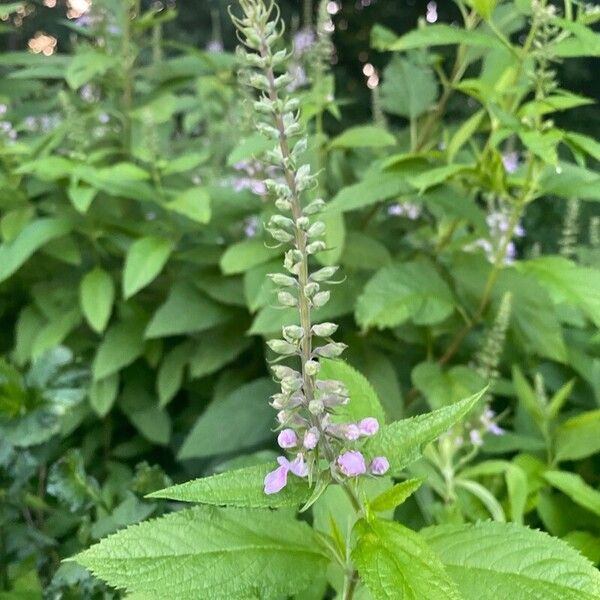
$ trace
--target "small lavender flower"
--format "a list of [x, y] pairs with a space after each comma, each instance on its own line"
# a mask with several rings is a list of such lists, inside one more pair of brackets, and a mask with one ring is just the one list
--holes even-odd
[[304, 433], [303, 445], [305, 449], [309, 450], [313, 450], [317, 445], [320, 438], [320, 433], [316, 427], [312, 427]]
[[338, 457], [337, 462], [339, 468], [342, 473], [348, 477], [356, 477], [366, 473], [366, 466], [364, 456], [358, 451], [347, 451]]
[[298, 438], [296, 433], [293, 429], [286, 428], [279, 433], [277, 440], [280, 447], [284, 449], [288, 449], [296, 447], [298, 444]]
[[210, 53], [216, 53], [223, 52], [224, 48], [223, 44], [221, 41], [217, 40], [210, 40], [206, 46], [206, 51]]
[[255, 237], [258, 231], [259, 221], [258, 217], [254, 216], [251, 216], [244, 220], [244, 233], [247, 238], [251, 238]]
[[291, 92], [295, 91], [300, 88], [306, 86], [309, 82], [306, 72], [303, 66], [299, 64], [290, 64], [288, 73], [289, 72], [291, 79], [287, 89]]
[[276, 459], [280, 466], [276, 469], [266, 475], [264, 482], [264, 492], [269, 495], [277, 493], [287, 485], [288, 472], [291, 472], [302, 479], [308, 475], [308, 469], [302, 455], [298, 455], [293, 461], [289, 461], [286, 457], [281, 456]]
[[358, 428], [361, 435], [366, 436], [372, 436], [376, 434], [379, 430], [379, 423], [377, 419], [370, 417], [361, 420], [358, 424]]
[[478, 430], [474, 429], [469, 432], [469, 434], [470, 440], [473, 446], [478, 447], [482, 446], [483, 444], [483, 440], [481, 434]]
[[514, 151], [510, 151], [502, 154], [502, 160], [505, 171], [510, 174], [514, 173], [518, 168], [520, 164], [519, 158], [519, 154]]
[[315, 32], [311, 29], [306, 28], [298, 31], [293, 37], [293, 43], [294, 53], [298, 56], [300, 56], [311, 50], [314, 46], [316, 42], [316, 37]]
[[422, 212], [421, 208], [418, 204], [410, 203], [396, 203], [388, 206], [388, 214], [391, 216], [398, 216], [405, 217], [411, 220], [416, 220], [420, 217]]
[[388, 461], [386, 457], [380, 456], [382, 457], [375, 457], [372, 461], [369, 468], [370, 472], [374, 475], [384, 475], [388, 471], [390, 466]]

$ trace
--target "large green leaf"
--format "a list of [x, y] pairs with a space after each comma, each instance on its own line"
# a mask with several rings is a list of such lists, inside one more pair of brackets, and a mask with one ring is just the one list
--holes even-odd
[[206, 504], [254, 508], [278, 508], [288, 506], [297, 506], [306, 502], [310, 495], [311, 491], [305, 480], [293, 476], [289, 476], [287, 486], [278, 493], [269, 495], [265, 494], [263, 489], [265, 475], [278, 466], [274, 464], [261, 464], [190, 481], [152, 493], [150, 497]]
[[462, 600], [461, 594], [446, 572], [440, 560], [417, 533], [397, 523], [374, 519], [370, 522], [362, 520], [356, 524], [354, 530], [357, 540], [352, 556], [361, 578], [366, 584], [375, 600]]
[[116, 58], [100, 50], [84, 46], [85, 50], [77, 53], [72, 59], [65, 72], [65, 78], [70, 88], [76, 89], [95, 78], [97, 78], [105, 73], [110, 68], [116, 64]]
[[97, 267], [85, 275], [81, 282], [79, 291], [81, 308], [86, 319], [93, 330], [99, 333], [104, 331], [109, 320], [115, 295], [114, 282], [108, 273], [100, 268]]
[[319, 375], [319, 379], [330, 379], [342, 381], [346, 386], [349, 392], [350, 402], [336, 413], [335, 418], [343, 422], [356, 421], [368, 417], [375, 417], [382, 425], [385, 420], [385, 412], [374, 389], [365, 376], [342, 360], [322, 360]]
[[138, 319], [134, 319], [112, 325], [107, 331], [97, 350], [93, 363], [92, 370], [94, 380], [104, 379], [131, 363], [142, 354], [144, 347], [142, 333], [143, 335], [144, 323]]
[[123, 276], [123, 292], [125, 298], [129, 298], [154, 280], [164, 267], [173, 249], [173, 243], [169, 240], [152, 236], [148, 236], [137, 240], [131, 245], [127, 253]]
[[349, 128], [330, 142], [330, 148], [349, 148], [372, 147], [383, 147], [395, 145], [396, 141], [393, 135], [383, 128], [372, 125], [367, 125]]
[[531, 600], [535, 598], [546, 600], [594, 600], [600, 597], [600, 573], [576, 551], [567, 544], [544, 533], [513, 524], [495, 523], [490, 522], [473, 525], [449, 525], [433, 527], [423, 530], [422, 534], [428, 543], [439, 556], [460, 589], [465, 600], [496, 600], [503, 598], [514, 600]]
[[381, 87], [381, 104], [385, 111], [410, 119], [415, 119], [425, 113], [436, 100], [438, 86], [433, 70], [427, 63], [418, 63], [411, 59], [395, 55], [383, 73], [383, 83]]
[[317, 540], [308, 525], [294, 520], [286, 513], [232, 509], [220, 509], [206, 506], [177, 512], [162, 518], [133, 526], [108, 538], [77, 556], [75, 560], [111, 585], [150, 600], [163, 600], [170, 597], [179, 600], [247, 600], [255, 598], [276, 600], [302, 590], [324, 569], [328, 561]]
[[164, 206], [169, 210], [182, 215], [198, 223], [205, 224], [210, 221], [211, 211], [210, 196], [206, 188], [198, 187], [194, 187], [179, 193], [174, 199]]
[[342, 189], [332, 200], [328, 205], [327, 211], [338, 212], [345, 212], [367, 207], [387, 199], [396, 197], [402, 194], [410, 193], [412, 189], [408, 183], [405, 175], [397, 172], [371, 173], [358, 183], [352, 185]]
[[386, 456], [389, 460], [392, 474], [398, 473], [405, 467], [419, 458], [425, 445], [436, 439], [439, 435], [445, 432], [469, 413], [485, 393], [486, 388], [478, 393], [456, 403], [422, 415], [398, 421], [383, 427], [377, 435], [366, 443], [366, 449], [370, 456]]
[[230, 317], [229, 311], [203, 294], [195, 286], [181, 281], [171, 291], [166, 301], [157, 310], [148, 324], [145, 334], [146, 338], [155, 338], [178, 335], [182, 335], [205, 330], [223, 322]]
[[27, 224], [11, 242], [0, 245], [0, 282], [5, 280], [13, 274], [39, 249], [52, 240], [59, 238], [70, 231], [71, 225], [69, 221], [59, 218], [41, 218]]
[[577, 474], [563, 471], [548, 471], [544, 473], [544, 477], [552, 486], [561, 491], [569, 497], [576, 503], [597, 515], [600, 515], [600, 491], [596, 490], [591, 487]]
[[556, 435], [556, 456], [558, 460], [578, 460], [600, 452], [600, 409], [583, 413], [566, 420], [558, 429]]
[[223, 255], [220, 262], [221, 268], [224, 274], [233, 274], [242, 273], [256, 266], [264, 263], [282, 254], [282, 250], [277, 248], [273, 249], [266, 246], [263, 240], [255, 238], [244, 240], [230, 246]]
[[179, 452], [179, 459], [196, 458], [238, 451], [250, 448], [270, 438], [272, 434], [271, 427], [274, 421], [274, 413], [269, 403], [269, 396], [275, 392], [275, 385], [267, 378], [254, 381], [239, 388], [225, 398], [213, 401], [200, 417], [184, 442]]
[[415, 261], [406, 263], [387, 266], [378, 271], [366, 286], [356, 304], [356, 318], [362, 328], [376, 327], [381, 328], [398, 326], [411, 318], [417, 325], [430, 325], [441, 321], [450, 315], [455, 307], [451, 290], [430, 262], [422, 261]]
[[434, 24], [411, 31], [386, 46], [388, 50], [397, 51], [402, 51], [417, 48], [431, 47], [445, 45], [463, 44], [475, 47], [489, 48], [502, 47], [500, 40], [493, 35], [485, 33], [481, 31], [469, 31], [446, 24]]

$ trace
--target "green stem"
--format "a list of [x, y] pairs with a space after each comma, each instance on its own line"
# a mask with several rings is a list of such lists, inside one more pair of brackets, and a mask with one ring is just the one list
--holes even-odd
[[342, 598], [342, 600], [352, 600], [356, 591], [358, 584], [359, 580], [358, 573], [354, 570], [346, 573], [344, 583], [344, 588]]

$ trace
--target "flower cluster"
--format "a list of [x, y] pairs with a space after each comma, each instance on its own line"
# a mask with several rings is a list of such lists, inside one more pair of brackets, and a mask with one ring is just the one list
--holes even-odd
[[[232, 17], [245, 46], [237, 51], [245, 68], [244, 81], [259, 92], [254, 105], [258, 118], [257, 129], [275, 144], [265, 155], [270, 176], [265, 181], [266, 191], [275, 198], [275, 205], [279, 211], [270, 218], [266, 229], [278, 244], [287, 246], [284, 263], [285, 273], [274, 273], [269, 276], [279, 289], [277, 296], [280, 306], [296, 308], [298, 315], [298, 324], [283, 327], [282, 338], [268, 341], [268, 346], [278, 357], [272, 370], [282, 389], [272, 397], [271, 405], [276, 409], [279, 426], [278, 444], [292, 455], [292, 461], [282, 455], [278, 460], [279, 466], [265, 477], [265, 494], [277, 493], [286, 485], [289, 473], [313, 482], [325, 479], [339, 481], [367, 474], [382, 475], [390, 468], [384, 456], [367, 461], [360, 449], [361, 441], [377, 433], [380, 424], [373, 418], [366, 418], [356, 423], [340, 423], [339, 409], [349, 402], [348, 390], [340, 381], [318, 378], [321, 358], [338, 358], [347, 346], [333, 340], [338, 325], [328, 322], [312, 324], [312, 313], [327, 304], [331, 293], [322, 286], [331, 283], [339, 267], [327, 266], [311, 272], [309, 265], [311, 257], [327, 248], [323, 238], [326, 224], [317, 217], [326, 205], [322, 199], [312, 197], [318, 181], [308, 165], [301, 161], [308, 144], [299, 121], [298, 100], [289, 95], [290, 75], [286, 67], [290, 54], [285, 50], [273, 50], [284, 32], [275, 3], [266, 4], [261, 0], [240, 0], [243, 17]], [[288, 359], [296, 359], [296, 369], [278, 363]]]

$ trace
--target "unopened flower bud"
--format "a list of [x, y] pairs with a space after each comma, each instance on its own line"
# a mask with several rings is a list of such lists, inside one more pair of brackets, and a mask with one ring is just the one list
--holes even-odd
[[303, 214], [310, 215], [315, 214], [322, 211], [325, 207], [325, 203], [323, 199], [316, 199], [306, 206], [303, 210]]
[[337, 460], [337, 464], [341, 472], [348, 477], [355, 477], [364, 474], [366, 471], [366, 464], [363, 455], [357, 451], [348, 451], [339, 456]]
[[325, 223], [321, 221], [317, 221], [311, 225], [307, 232], [307, 235], [309, 238], [322, 236], [325, 232], [326, 228]]
[[315, 427], [311, 427], [305, 434], [303, 440], [303, 446], [308, 450], [312, 450], [317, 446], [320, 436], [318, 429]]
[[290, 242], [295, 238], [291, 234], [281, 229], [268, 228], [267, 230], [274, 239], [282, 243], [286, 243]]
[[326, 245], [323, 241], [319, 240], [311, 243], [307, 245], [306, 250], [306, 252], [310, 255], [315, 254], [322, 251], [326, 249]]
[[370, 472], [375, 475], [384, 475], [388, 471], [390, 466], [388, 461], [386, 457], [375, 457], [372, 461], [370, 465]]
[[337, 266], [328, 266], [330, 267], [325, 267], [317, 271], [310, 276], [311, 279], [315, 281], [321, 282], [325, 281], [330, 280], [333, 275], [338, 271], [339, 267]]
[[358, 426], [354, 424], [349, 424], [344, 427], [343, 435], [347, 440], [354, 441], [359, 439], [361, 433]]
[[324, 409], [324, 405], [322, 401], [318, 399], [313, 399], [309, 404], [309, 411], [314, 415], [319, 415], [323, 413]]
[[307, 284], [304, 288], [304, 293], [305, 297], [310, 298], [316, 294], [319, 291], [320, 287], [318, 283], [312, 282]]
[[312, 303], [315, 308], [320, 308], [328, 302], [330, 298], [330, 291], [323, 291], [314, 295], [312, 299]]
[[325, 323], [317, 324], [313, 325], [311, 329], [313, 334], [317, 336], [327, 338], [334, 334], [338, 327], [335, 323], [329, 323]]
[[337, 342], [332, 342], [322, 346], [318, 347], [314, 350], [314, 354], [321, 357], [328, 358], [335, 358], [340, 356], [347, 347], [346, 344], [341, 343]]
[[290, 201], [284, 198], [277, 198], [275, 201], [275, 205], [279, 210], [284, 211], [290, 211], [292, 207], [292, 205]]
[[298, 281], [294, 278], [280, 273], [274, 273], [272, 274], [268, 274], [268, 276], [274, 284], [284, 287], [292, 287], [296, 285]]
[[272, 215], [269, 222], [269, 225], [289, 230], [293, 229], [294, 225], [293, 220], [287, 217], [280, 215]]
[[314, 376], [319, 372], [320, 368], [320, 364], [316, 361], [312, 360], [310, 360], [305, 363], [305, 371], [310, 377]]
[[286, 428], [279, 433], [277, 440], [278, 443], [281, 448], [288, 449], [292, 448], [298, 445], [298, 440], [296, 432], [292, 429]]
[[310, 222], [308, 218], [309, 217], [302, 216], [297, 219], [296, 223], [297, 227], [303, 230], [305, 230], [310, 226]]
[[301, 376], [287, 376], [282, 379], [281, 382], [282, 391], [286, 394], [291, 394], [301, 389], [303, 382]]
[[295, 376], [300, 376], [299, 372], [287, 366], [281, 365], [275, 365], [271, 367], [271, 368], [277, 379], [282, 379], [286, 377]]
[[301, 339], [304, 335], [304, 330], [302, 327], [295, 325], [289, 325], [291, 326], [286, 326], [282, 328], [282, 332], [285, 339], [289, 341], [296, 341]]
[[366, 436], [372, 436], [376, 434], [379, 430], [379, 424], [378, 420], [372, 417], [362, 419], [358, 424], [358, 427], [361, 435]]
[[297, 353], [298, 347], [294, 344], [292, 344], [284, 340], [274, 339], [267, 341], [267, 344], [275, 353], [283, 355], [291, 355]]
[[277, 293], [278, 300], [283, 306], [290, 307], [295, 307], [297, 304], [297, 299], [293, 295], [288, 292], [281, 291]]
[[278, 393], [271, 396], [271, 405], [274, 409], [278, 410], [282, 410], [287, 404], [287, 398], [283, 393]]
[[345, 385], [341, 382], [337, 380], [329, 379], [327, 380], [317, 380], [315, 385], [319, 391], [326, 393], [345, 395], [348, 395], [348, 391]]

